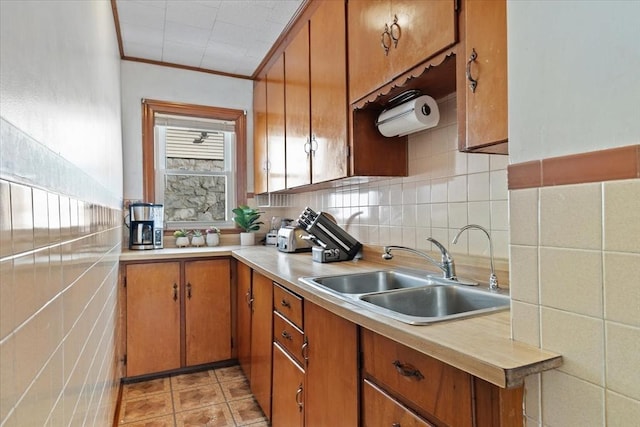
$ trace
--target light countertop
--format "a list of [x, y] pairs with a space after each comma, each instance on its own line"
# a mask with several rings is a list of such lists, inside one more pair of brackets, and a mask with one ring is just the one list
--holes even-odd
[[506, 311], [464, 319], [447, 321], [423, 326], [413, 326], [391, 319], [355, 305], [329, 293], [318, 290], [300, 282], [299, 277], [356, 273], [391, 268], [376, 262], [359, 260], [331, 263], [318, 263], [311, 261], [311, 253], [281, 253], [274, 247], [219, 246], [200, 248], [171, 248], [148, 251], [123, 251], [119, 260], [123, 262], [163, 259], [226, 256], [232, 256], [262, 274], [279, 283], [313, 303], [357, 324], [503, 388], [519, 387], [527, 375], [555, 368], [561, 365], [563, 359], [560, 355], [512, 340], [510, 336], [510, 312]]

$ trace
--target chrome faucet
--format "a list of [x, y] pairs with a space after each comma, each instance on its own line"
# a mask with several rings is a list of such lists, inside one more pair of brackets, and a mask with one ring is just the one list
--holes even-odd
[[454, 260], [453, 259], [445, 247], [440, 242], [430, 237], [426, 239], [434, 244], [441, 252], [441, 262], [437, 261], [425, 253], [414, 249], [402, 246], [393, 245], [385, 246], [382, 258], [388, 260], [393, 259], [392, 250], [404, 250], [424, 258], [437, 267], [442, 270], [444, 279], [457, 280], [456, 276]]
[[497, 276], [495, 275], [494, 264], [493, 246], [491, 237], [488, 231], [483, 227], [479, 225], [475, 224], [470, 224], [461, 228], [457, 234], [453, 239], [452, 244], [456, 244], [460, 235], [466, 230], [471, 229], [477, 229], [483, 231], [487, 237], [489, 241], [490, 257], [490, 269], [491, 271], [489, 281], [489, 290], [496, 291], [500, 289], [499, 286]]

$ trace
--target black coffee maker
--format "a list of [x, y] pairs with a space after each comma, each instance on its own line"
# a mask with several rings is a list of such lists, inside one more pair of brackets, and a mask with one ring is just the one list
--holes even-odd
[[134, 203], [130, 205], [130, 231], [129, 248], [135, 250], [154, 249], [154, 205], [147, 203]]

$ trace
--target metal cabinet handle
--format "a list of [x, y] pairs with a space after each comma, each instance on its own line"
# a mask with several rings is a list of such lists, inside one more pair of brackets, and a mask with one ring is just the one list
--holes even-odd
[[422, 380], [426, 377], [416, 368], [409, 364], [404, 364], [398, 360], [395, 360], [392, 364], [394, 365], [398, 373], [403, 376], [408, 377], [414, 377], [418, 380]]
[[401, 427], [401, 424], [399, 423], [393, 422], [395, 423], [392, 423], [391, 427]]
[[392, 40], [394, 44], [394, 47], [397, 48], [398, 42], [401, 36], [401, 28], [398, 23], [398, 19], [397, 15], [394, 15], [394, 19], [392, 24], [391, 24], [389, 33]]
[[287, 332], [284, 329], [281, 333], [281, 336], [285, 339], [292, 341], [292, 335]]
[[471, 75], [471, 63], [476, 61], [477, 57], [477, 54], [474, 47], [472, 50], [468, 62], [467, 60], [466, 69], [466, 77], [469, 82], [469, 86], [473, 94], [474, 93], [478, 84], [478, 80], [473, 78]]
[[315, 135], [312, 135], [310, 146], [311, 147], [311, 151], [314, 157], [318, 149], [318, 143]]
[[187, 285], [187, 295], [188, 299], [191, 299], [192, 295], [192, 286], [190, 282], [188, 282]]
[[175, 283], [174, 282], [173, 289], [173, 300], [176, 301], [177, 301], [178, 297], [178, 285]]
[[281, 306], [288, 308], [291, 308], [291, 306], [290, 302], [284, 299], [282, 299], [281, 302]]
[[307, 155], [307, 159], [308, 158], [312, 150], [311, 142], [310, 141], [309, 137], [306, 137], [306, 140], [304, 146], [303, 146], [305, 154]]
[[245, 300], [248, 306], [250, 307], [252, 306], [253, 298], [251, 298], [250, 293], [250, 291], [247, 291], [246, 295], [245, 293]]
[[392, 37], [389, 28], [388, 24], [385, 23], [384, 31], [382, 32], [381, 37], [381, 45], [385, 53], [385, 56], [388, 56], [388, 54], [392, 41]]
[[296, 392], [295, 396], [295, 400], [298, 406], [299, 411], [302, 412], [303, 408], [303, 403], [301, 397], [303, 391], [303, 387], [302, 384], [300, 384]]
[[309, 353], [308, 355], [309, 349], [309, 345], [307, 337], [305, 335], [304, 341], [301, 347], [301, 353], [302, 357], [305, 362], [305, 366], [308, 366], [309, 358]]

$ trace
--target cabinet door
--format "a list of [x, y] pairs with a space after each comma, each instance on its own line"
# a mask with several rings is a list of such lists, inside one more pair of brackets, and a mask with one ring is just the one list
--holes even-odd
[[422, 419], [402, 405], [369, 381], [365, 380], [363, 383], [363, 401], [362, 405], [363, 411], [363, 427], [390, 426], [415, 427], [433, 427], [435, 426]]
[[[446, 48], [455, 44], [457, 39], [455, 5], [454, 0], [422, 1], [410, 0], [391, 0], [391, 4], [389, 21], [390, 31], [398, 40], [391, 48], [389, 54], [391, 80], [412, 68]], [[397, 16], [397, 24], [393, 23]]]
[[[365, 0], [350, 0], [348, 13], [349, 27], [349, 62], [350, 103], [355, 101], [372, 92], [446, 48], [456, 44], [457, 38], [455, 0], [381, 0], [377, 1]], [[386, 53], [383, 44], [389, 47]]]
[[254, 193], [259, 194], [267, 192], [268, 174], [267, 139], [267, 108], [266, 104], [267, 88], [265, 79], [258, 79], [254, 84], [254, 155]]
[[231, 304], [230, 261], [226, 259], [213, 260], [191, 261], [185, 263], [185, 342], [186, 366], [190, 366], [230, 359], [231, 355]]
[[285, 189], [285, 106], [284, 63], [284, 55], [281, 55], [267, 72], [267, 139], [268, 161], [268, 190], [271, 192]]
[[312, 182], [316, 183], [341, 178], [347, 176], [347, 88], [346, 41], [346, 14], [344, 1], [329, 1], [320, 3], [310, 20], [310, 59], [311, 91], [311, 114]]
[[251, 335], [251, 372], [250, 383], [253, 394], [267, 418], [271, 418], [271, 385], [272, 363], [272, 316], [273, 302], [272, 281], [268, 278], [254, 271], [252, 287], [253, 295]]
[[385, 27], [385, 23], [389, 23], [390, 5], [388, 0], [348, 0], [348, 25], [349, 85], [349, 99], [351, 103], [365, 96], [381, 86], [391, 78], [389, 62], [381, 45], [381, 38]]
[[237, 266], [237, 296], [236, 300], [237, 308], [237, 331], [236, 335], [237, 347], [237, 355], [239, 363], [247, 378], [251, 378], [250, 372], [251, 364], [251, 307], [252, 303], [251, 282], [251, 268], [244, 264], [238, 261]]
[[[506, 0], [488, 2], [475, 0], [464, 1], [463, 10], [465, 25], [464, 52], [457, 65], [460, 87], [458, 93], [459, 112], [466, 113], [463, 124], [459, 125], [460, 133], [459, 138], [462, 149], [478, 151], [489, 153], [507, 154], [508, 127], [507, 70]], [[471, 87], [470, 81], [466, 76], [468, 69], [471, 79], [478, 81], [474, 91]], [[476, 59], [471, 62], [471, 56], [475, 53]], [[460, 101], [465, 103], [460, 109]]]
[[127, 358], [127, 376], [131, 377], [151, 373], [180, 368], [180, 262], [167, 262], [165, 263], [133, 264], [126, 267], [126, 294], [127, 316], [126, 324]]
[[309, 29], [307, 24], [297, 33], [285, 51], [285, 86], [286, 154], [286, 184], [288, 188], [309, 184], [311, 179], [310, 162], [311, 145], [310, 138], [310, 112], [309, 59]]
[[307, 426], [358, 426], [358, 337], [356, 325], [314, 304], [305, 301], [304, 312], [304, 328], [308, 341], [308, 359], [306, 367], [305, 418]]
[[304, 424], [304, 390], [305, 384], [304, 371], [294, 361], [278, 344], [273, 343], [273, 403], [271, 425], [281, 427], [302, 427]]

